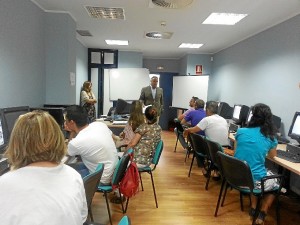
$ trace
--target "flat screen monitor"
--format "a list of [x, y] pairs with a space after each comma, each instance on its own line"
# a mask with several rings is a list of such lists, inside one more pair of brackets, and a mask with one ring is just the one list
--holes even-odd
[[63, 107], [43, 107], [39, 108], [32, 108], [30, 109], [31, 111], [36, 110], [41, 110], [46, 111], [55, 119], [59, 126], [63, 129], [64, 125], [64, 112], [65, 108]]
[[232, 119], [233, 109], [230, 105], [229, 107], [229, 104], [225, 102], [220, 102], [218, 106], [218, 112], [217, 114], [226, 119]]
[[232, 119], [233, 120], [235, 124], [239, 125], [243, 126], [242, 127], [246, 125], [246, 120], [249, 113], [249, 107], [245, 105], [241, 105], [238, 104], [234, 105]]
[[16, 107], [4, 108], [3, 111], [4, 118], [6, 123], [9, 134], [10, 135], [15, 123], [15, 122], [19, 117], [19, 116], [24, 114], [30, 111], [29, 108], [29, 106], [18, 106], [20, 107]]
[[9, 134], [5, 123], [4, 120], [3, 113], [1, 113], [0, 116], [0, 154], [2, 154], [5, 150], [6, 144], [7, 146]]
[[130, 114], [131, 104], [122, 99], [118, 99], [116, 105], [115, 113], [116, 115], [125, 114], [129, 114], [129, 112]]
[[247, 114], [246, 124], [248, 125], [251, 119], [253, 114], [251, 109], [250, 108], [248, 115]]
[[295, 140], [299, 143], [300, 143], [300, 112], [295, 112], [292, 122], [292, 123], [289, 130], [288, 136]]
[[273, 123], [275, 127], [277, 130], [277, 132], [279, 132], [281, 127], [281, 118], [275, 115], [273, 115], [272, 118]]

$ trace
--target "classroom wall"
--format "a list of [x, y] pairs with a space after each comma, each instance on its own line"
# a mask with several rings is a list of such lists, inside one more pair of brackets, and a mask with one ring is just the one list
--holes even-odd
[[44, 43], [45, 32], [44, 34], [45, 13], [29, 1], [9, 0], [1, 0], [0, 3], [0, 97], [0, 107], [8, 107], [24, 105], [37, 106], [44, 104], [45, 98], [45, 68], [44, 54], [45, 50]]
[[84, 82], [84, 81], [88, 80], [88, 49], [84, 46], [77, 40], [76, 45], [76, 104], [80, 104], [80, 94], [82, 86]]
[[141, 52], [136, 52], [122, 51], [118, 51], [118, 68], [142, 68], [143, 66], [143, 56]]
[[[171, 73], [178, 73], [179, 69], [179, 64], [180, 60], [178, 59], [158, 59], [144, 58], [143, 61], [143, 66], [144, 68], [148, 68], [151, 73], [162, 73], [166, 72]], [[156, 69], [160, 66], [161, 67], [163, 67], [163, 69]]]
[[45, 52], [46, 74], [46, 97], [45, 102], [48, 104], [76, 104], [76, 85], [71, 85], [70, 80], [70, 73], [76, 74], [76, 24], [69, 14], [65, 13], [55, 13], [51, 12], [46, 14], [45, 25]]
[[300, 111], [300, 90], [299, 86], [300, 78], [299, 74], [300, 60], [300, 15], [295, 17], [243, 41], [233, 46], [214, 55], [213, 67], [213, 71], [210, 77], [209, 91], [208, 95], [210, 99], [219, 100], [227, 102], [232, 106], [236, 103], [244, 104], [250, 106], [259, 102], [269, 104], [274, 114], [281, 117], [283, 124], [283, 132], [287, 134], [295, 111]]
[[196, 65], [202, 65], [202, 74], [205, 75], [210, 75], [212, 72], [212, 63], [211, 59], [212, 55], [208, 54], [190, 54], [188, 55], [187, 56], [187, 60], [186, 73], [181, 75], [188, 75], [188, 74], [192, 75], [196, 75]]

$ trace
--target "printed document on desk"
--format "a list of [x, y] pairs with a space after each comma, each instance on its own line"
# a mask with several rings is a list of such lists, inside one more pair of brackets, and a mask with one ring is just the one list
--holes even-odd
[[113, 123], [111, 124], [116, 125], [126, 125], [128, 121], [113, 121]]

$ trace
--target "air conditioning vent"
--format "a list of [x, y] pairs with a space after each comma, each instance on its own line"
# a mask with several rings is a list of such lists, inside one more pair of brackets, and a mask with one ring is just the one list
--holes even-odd
[[85, 6], [86, 9], [90, 17], [100, 19], [120, 19], [124, 20], [125, 19], [124, 10], [123, 8], [109, 8], [101, 7]]
[[157, 6], [165, 8], [174, 9], [183, 8], [192, 3], [194, 1], [192, 0], [152, 0], [152, 3]]
[[82, 36], [92, 36], [90, 32], [87, 30], [76, 30], [77, 33]]
[[150, 32], [146, 32], [145, 35], [146, 38], [155, 39], [170, 39], [172, 37], [173, 33], [174, 32], [161, 32], [154, 31]]

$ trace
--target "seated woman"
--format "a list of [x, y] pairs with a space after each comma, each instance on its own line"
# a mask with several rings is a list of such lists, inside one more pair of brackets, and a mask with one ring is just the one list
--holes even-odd
[[46, 224], [59, 225], [65, 224], [72, 225], [82, 225], [85, 221], [87, 217], [87, 206], [85, 192], [82, 179], [79, 173], [70, 167], [61, 163], [62, 159], [66, 153], [66, 147], [64, 137], [59, 126], [51, 115], [43, 111], [33, 111], [20, 116], [16, 122], [11, 134], [7, 150], [5, 154], [8, 159], [11, 166], [11, 171], [5, 174], [0, 177], [0, 199], [3, 206], [0, 212], [1, 224], [19, 225], [22, 224]]
[[[253, 115], [249, 123], [248, 127], [238, 129], [235, 137], [236, 141], [236, 149], [234, 157], [247, 162], [251, 169], [256, 189], [261, 189], [261, 178], [271, 174], [265, 167], [265, 160], [266, 156], [272, 157], [276, 156], [276, 151], [277, 141], [275, 137], [276, 131], [272, 121], [272, 115], [271, 110], [268, 105], [262, 104], [256, 104], [252, 109]], [[269, 208], [274, 200], [275, 196], [271, 194], [264, 196], [259, 214], [256, 220], [256, 224], [263, 224], [264, 220]], [[277, 181], [274, 179], [269, 179], [265, 184], [265, 190], [271, 190], [278, 187]], [[255, 196], [251, 196], [251, 209], [249, 214], [252, 218], [254, 216], [257, 199]]]
[[134, 160], [137, 164], [138, 167], [142, 167], [149, 166], [151, 163], [153, 156], [155, 152], [155, 149], [158, 143], [161, 139], [161, 131], [162, 131], [161, 127], [157, 124], [157, 120], [158, 114], [157, 109], [152, 106], [148, 106], [145, 111], [146, 123], [143, 124], [138, 127], [135, 131], [135, 135], [134, 137], [128, 145], [126, 149], [133, 148], [134, 152]]
[[137, 100], [132, 102], [131, 110], [130, 115], [128, 122], [125, 127], [123, 131], [120, 133], [119, 137], [115, 136], [116, 143], [115, 141], [115, 143], [117, 148], [120, 148], [121, 146], [128, 145], [135, 135], [134, 130], [135, 132], [136, 128], [145, 123], [145, 121], [144, 116], [142, 111], [143, 105], [141, 101]]

